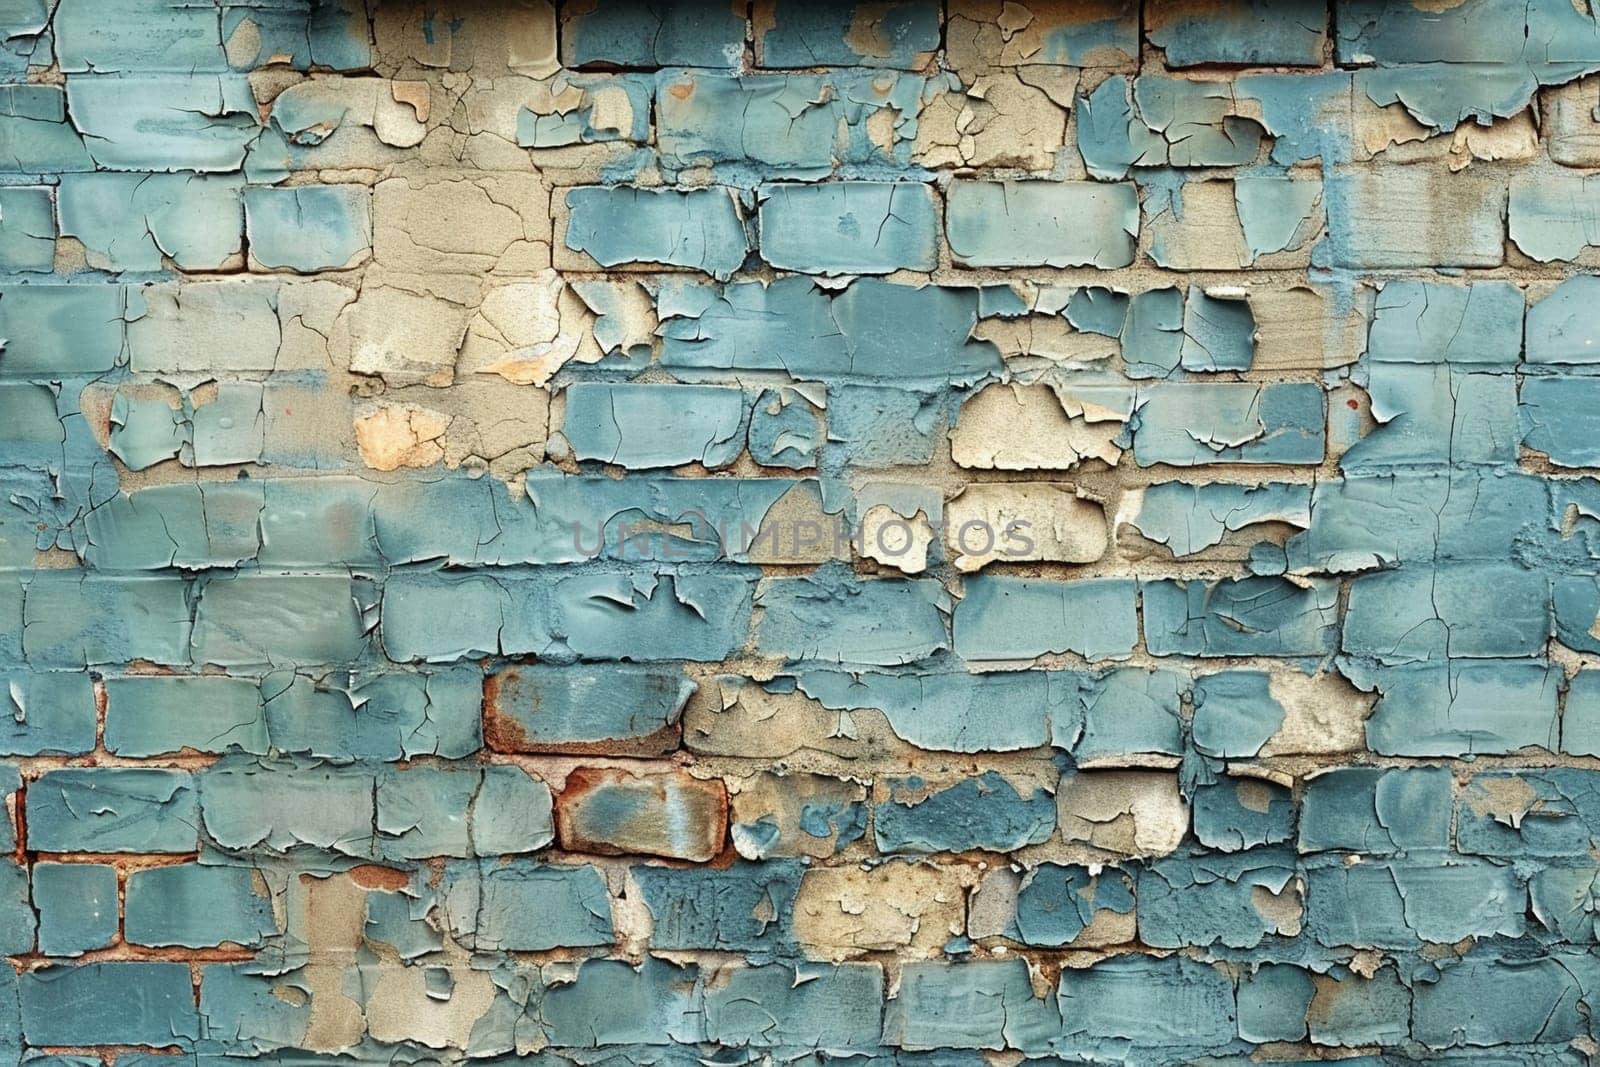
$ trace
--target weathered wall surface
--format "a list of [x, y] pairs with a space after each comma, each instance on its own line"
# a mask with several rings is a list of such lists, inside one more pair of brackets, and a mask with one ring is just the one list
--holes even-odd
[[537, 1063], [1231, 1063], [1364, 1056], [1485, 1064], [1578, 1064], [1594, 1050], [1600, 741], [1600, 280], [1600, 17], [1581, 0], [1165, 0], [891, 0], [883, 3], [476, 0], [18, 0], [0, 5], [0, 746], [7, 817], [0, 825], [0, 1060], [161, 1065], [226, 1057], [381, 1063], [531, 1055]]

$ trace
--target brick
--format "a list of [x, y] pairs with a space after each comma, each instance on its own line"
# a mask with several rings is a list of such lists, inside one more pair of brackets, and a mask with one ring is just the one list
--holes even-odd
[[1552, 464], [1561, 467], [1587, 467], [1600, 465], [1600, 454], [1590, 442], [1589, 432], [1594, 418], [1591, 404], [1600, 392], [1600, 386], [1592, 379], [1569, 377], [1527, 378], [1520, 395], [1521, 440], [1526, 447], [1547, 456]]
[[123, 347], [126, 294], [120, 285], [46, 285], [0, 287], [0, 323], [7, 339], [6, 354], [0, 375], [7, 378], [37, 375], [91, 375], [109, 370], [117, 361]]
[[761, 256], [766, 262], [780, 269], [829, 274], [886, 274], [900, 269], [930, 271], [938, 265], [938, 202], [932, 186], [909, 182], [845, 181], [816, 185], [782, 183], [762, 186], [758, 191]]
[[730, 784], [730, 836], [738, 853], [748, 859], [809, 856], [824, 860], [865, 836], [867, 820], [866, 791], [863, 786], [847, 781], [814, 774], [762, 774]]
[[748, 447], [751, 458], [762, 466], [800, 469], [814, 467], [826, 437], [823, 410], [794, 388], [764, 389], [756, 398], [748, 434]]
[[719, 661], [745, 646], [752, 589], [745, 575], [685, 573], [676, 576], [664, 574], [641, 590], [631, 574], [576, 576], [559, 580], [552, 592], [556, 619], [571, 651], [589, 659], [673, 660]]
[[1216, 782], [1197, 788], [1192, 795], [1194, 835], [1204, 847], [1230, 852], [1266, 844], [1280, 844], [1294, 840], [1295, 805], [1291, 790], [1270, 780], [1243, 776], [1227, 776]]
[[793, 967], [782, 964], [726, 967], [708, 980], [705, 1002], [707, 1036], [710, 1040], [734, 1047], [801, 1047], [876, 1048], [880, 1040], [884, 978], [881, 968], [873, 962], [830, 967]]
[[1179, 270], [1228, 270], [1249, 268], [1304, 267], [1313, 259], [1313, 246], [1326, 225], [1325, 192], [1322, 180], [1293, 174], [1244, 177], [1228, 180], [1193, 179], [1174, 189], [1153, 194], [1144, 201], [1151, 257], [1158, 266]]
[[24, 187], [0, 190], [0, 269], [23, 272], [49, 272], [53, 267], [56, 247], [57, 229], [54, 203], [49, 189]]
[[636, 1042], [650, 1046], [699, 1040], [704, 1032], [701, 997], [695, 969], [648, 957], [639, 969], [621, 960], [594, 959], [579, 964], [571, 982], [549, 989], [542, 999], [542, 1029], [549, 1041], [558, 1046], [588, 1047]]
[[1040, 784], [1025, 780], [1011, 781], [993, 770], [980, 776], [950, 781], [927, 781], [916, 775], [888, 780], [888, 797], [873, 804], [873, 826], [878, 850], [885, 852], [962, 852], [978, 850], [1007, 852], [1048, 839], [1055, 825], [1055, 802]]
[[1206, 755], [1224, 758], [1247, 758], [1257, 755], [1265, 744], [1282, 726], [1285, 710], [1270, 694], [1270, 677], [1265, 672], [1231, 671], [1197, 678], [1193, 692], [1194, 713], [1191, 730], [1195, 748]]
[[127, 360], [130, 370], [141, 372], [223, 370], [245, 372], [275, 370], [282, 342], [276, 306], [284, 291], [278, 282], [254, 279], [187, 284], [160, 283], [127, 292]]
[[[1528, 656], [1542, 649], [1550, 631], [1549, 587], [1543, 575], [1512, 566], [1487, 564], [1460, 564], [1429, 569], [1415, 568], [1365, 576], [1352, 583], [1343, 636], [1344, 651], [1390, 663], [1404, 663], [1452, 657]], [[1475, 610], [1483, 595], [1492, 596], [1499, 608], [1488, 616]], [[1430, 590], [1431, 608], [1415, 600], [1423, 589]]]
[[1135, 79], [1109, 78], [1084, 99], [1077, 144], [1092, 175], [1101, 179], [1126, 178], [1131, 167], [1179, 166], [1235, 166], [1253, 161], [1259, 152], [1263, 131], [1256, 121], [1236, 114], [1230, 91], [1219, 84], [1146, 75]]
[[18, 672], [6, 672], [0, 692], [5, 694], [0, 707], [8, 709], [9, 715], [0, 715], [0, 753], [17, 756], [82, 754], [94, 749], [96, 729], [95, 698], [92, 681], [87, 675], [71, 672]]
[[1302, 798], [1298, 844], [1300, 852], [1340, 850], [1380, 855], [1448, 847], [1450, 836], [1451, 779], [1448, 771], [1438, 768], [1392, 769], [1349, 767], [1332, 770], [1309, 778]]
[[1137, 192], [1133, 185], [1066, 182], [985, 182], [957, 180], [947, 195], [947, 232], [953, 257], [967, 266], [1094, 266], [1113, 269], [1131, 264], [1139, 228]]
[[732, 66], [744, 53], [744, 20], [714, 0], [681, 0], [666, 6], [638, 4], [609, 5], [596, 0], [581, 0], [562, 9], [562, 61], [570, 66], [613, 65], [624, 67], [690, 66], [695, 67]]
[[1439, 983], [1420, 985], [1415, 992], [1414, 1034], [1419, 1041], [1433, 1048], [1504, 1041], [1548, 1040], [1560, 1042], [1585, 1033], [1587, 1026], [1578, 1006], [1584, 995], [1578, 979], [1563, 957], [1532, 960], [1500, 959], [1481, 951], [1441, 976]]
[[178, 946], [200, 948], [228, 943], [255, 948], [279, 932], [273, 912], [273, 903], [263, 875], [249, 868], [184, 864], [134, 871], [127, 876], [124, 936], [132, 944], [156, 947]]
[[1315, 991], [1311, 974], [1293, 965], [1269, 963], [1241, 976], [1237, 990], [1238, 1022], [1240, 1038], [1256, 1043], [1280, 1040], [1297, 1041], [1304, 1039], [1308, 1033], [1306, 1015]]
[[[0, 917], [4, 922], [4, 934], [0, 938], [0, 946], [9, 953], [24, 954], [32, 952], [35, 948], [37, 929], [45, 921], [45, 913], [50, 911], [41, 901], [36, 905], [31, 891], [29, 869], [20, 862], [8, 860], [0, 864]], [[63, 923], [72, 924], [78, 917], [72, 915], [72, 907], [50, 913], [56, 929], [51, 931], [51, 941], [70, 944], [76, 937], [70, 928], [64, 933], [59, 928]], [[113, 878], [111, 899], [115, 900], [115, 883]]]
[[932, 460], [942, 426], [941, 402], [944, 398], [938, 393], [880, 385], [846, 384], [830, 389], [828, 438], [842, 444], [852, 466], [860, 470], [926, 464]]
[[954, 644], [956, 654], [971, 662], [1031, 659], [1047, 653], [1072, 652], [1091, 660], [1127, 658], [1138, 638], [1134, 613], [1134, 583], [1119, 578], [1069, 582], [980, 575], [967, 581], [966, 594], [955, 609]]
[[1168, 66], [1185, 67], [1219, 64], [1319, 66], [1327, 39], [1325, 0], [1291, 0], [1287, 3], [1270, 4], [1255, 0], [1233, 0], [1219, 5], [1183, 0], [1160, 7], [1146, 29], [1152, 43], [1163, 50]]
[[[1516, 363], [1521, 346], [1524, 295], [1514, 284], [1500, 282], [1483, 282], [1465, 285], [1393, 281], [1385, 283], [1376, 301], [1368, 341], [1368, 359], [1385, 362], [1507, 365]], [[1561, 301], [1556, 301], [1543, 313], [1549, 315]]]
[[1534, 873], [1527, 885], [1532, 915], [1542, 928], [1566, 940], [1580, 941], [1592, 935], [1594, 925], [1589, 906], [1592, 896], [1592, 880], [1581, 865], [1577, 867], [1546, 867]]
[[[905, 127], [900, 116], [917, 114], [927, 79], [917, 75], [865, 70], [839, 70], [824, 74], [761, 74], [734, 76], [712, 71], [662, 71], [656, 76], [656, 134], [664, 165], [670, 169], [725, 163], [734, 171], [774, 177], [808, 179], [824, 177], [834, 166], [907, 161], [915, 127]], [[801, 100], [821, 102], [795, 110], [791, 105]]]
[[1494, 858], [1523, 857], [1551, 859], [1580, 858], [1594, 847], [1600, 815], [1593, 771], [1573, 767], [1517, 772], [1475, 774], [1455, 799], [1457, 850], [1463, 853]]
[[374, 856], [394, 860], [512, 855], [536, 851], [553, 840], [551, 792], [547, 785], [516, 765], [487, 765], [480, 769], [469, 766], [444, 769], [430, 767], [390, 768], [376, 777]]
[[198, 798], [188, 772], [140, 768], [90, 768], [47, 771], [30, 785], [27, 806], [28, 847], [47, 852], [134, 853], [182, 853], [196, 850], [198, 837]]
[[1586, 365], [1594, 359], [1593, 342], [1596, 326], [1589, 300], [1593, 293], [1593, 280], [1585, 275], [1578, 275], [1535, 295], [1527, 314], [1526, 359], [1529, 364]]
[[763, 863], [737, 863], [725, 868], [672, 868], [649, 866], [633, 867], [630, 874], [652, 919], [652, 942], [659, 948], [673, 950], [718, 950], [763, 955], [790, 955], [793, 949], [790, 919], [803, 868], [793, 861], [775, 861]]
[[23, 1036], [30, 1044], [59, 1046], [71, 1042], [162, 1047], [193, 1042], [200, 1034], [188, 964], [173, 962], [97, 962], [74, 966], [51, 966], [23, 974], [20, 985]]
[[[515, 654], [546, 648], [550, 640], [546, 623], [536, 617], [536, 598], [546, 595], [545, 584], [526, 580], [501, 584], [491, 575], [468, 573], [448, 576], [401, 576], [387, 582], [381, 604], [381, 633], [385, 654], [395, 662], [421, 661], [442, 662], [500, 652]], [[437, 623], [449, 606], [461, 614], [453, 628], [440, 628]]]
[[250, 69], [264, 61], [265, 57], [283, 58], [295, 70], [307, 70], [313, 66], [341, 70], [358, 70], [370, 67], [372, 60], [368, 23], [362, 12], [340, 5], [329, 12], [307, 12], [291, 9], [254, 8], [224, 11], [223, 16], [223, 38], [231, 67]]
[[1571, 61], [1592, 53], [1597, 38], [1592, 25], [1555, 5], [1539, 5], [1523, 11], [1503, 9], [1491, 3], [1473, 3], [1464, 10], [1446, 34], [1419, 33], [1432, 24], [1421, 11], [1390, 5], [1380, 0], [1363, 0], [1347, 6], [1354, 22], [1341, 27], [1337, 48], [1340, 62], [1359, 56], [1383, 64], [1434, 62], [1467, 63], [1502, 63], [1516, 60], [1524, 54], [1519, 36], [1553, 61]]
[[822, 9], [793, 0], [762, 0], [762, 6], [755, 12], [757, 64], [767, 68], [834, 66], [892, 67], [912, 70], [926, 65], [940, 45], [941, 9], [930, 0], [900, 0], [881, 10], [846, 4]]
[[[373, 605], [374, 591], [367, 581], [338, 576], [308, 576], [264, 573], [212, 578], [203, 585], [194, 625], [193, 644], [195, 660], [225, 667], [281, 662], [341, 664], [356, 659], [366, 647], [369, 624], [365, 617]], [[247, 627], [233, 621], [251, 619]]]
[[[493, 269], [530, 270], [548, 266], [548, 245], [552, 238], [548, 188], [537, 174], [521, 173], [464, 174], [429, 169], [379, 181], [372, 190], [373, 259], [395, 270], [426, 273], [477, 274]], [[382, 333], [364, 324], [357, 336], [374, 339]]]
[[[123, 171], [194, 171], [202, 173], [237, 171], [242, 167], [249, 143], [259, 131], [253, 95], [248, 81], [240, 75], [195, 73], [141, 74], [114, 77], [98, 74], [78, 74], [68, 78], [67, 99], [89, 155], [99, 169]], [[132, 134], [141, 129], [149, 132], [140, 137]]]
[[370, 855], [373, 846], [375, 782], [372, 775], [326, 767], [302, 768], [291, 765], [218, 764], [204, 771], [200, 779], [202, 823], [207, 837], [225, 850], [243, 852], [260, 848], [270, 851], [288, 851], [298, 846], [339, 851], [357, 855]]
[[841, 574], [823, 572], [814, 577], [768, 579], [758, 588], [754, 604], [762, 611], [756, 630], [756, 646], [763, 652], [793, 660], [893, 665], [915, 662], [947, 647], [944, 591], [938, 582], [859, 579]]
[[359, 186], [278, 187], [253, 187], [244, 191], [245, 224], [253, 264], [268, 270], [285, 269], [303, 273], [347, 268], [358, 264], [372, 248], [372, 216], [371, 195]]
[[900, 385], [976, 380], [1001, 365], [993, 346], [969, 339], [977, 320], [978, 292], [972, 288], [900, 285], [874, 278], [859, 279], [839, 293], [829, 293], [806, 278], [779, 278], [770, 284], [734, 283], [719, 289], [703, 285], [663, 286], [657, 300], [662, 336], [661, 363], [671, 370], [700, 377], [712, 370], [782, 370], [795, 379], [828, 381], [867, 378], [893, 381]]
[[974, 469], [1032, 470], [1068, 470], [1091, 458], [1114, 464], [1121, 455], [1127, 420], [1133, 406], [1132, 388], [1087, 389], [1070, 393], [1043, 385], [1025, 386], [997, 384], [986, 386], [963, 401], [952, 436], [952, 457], [958, 466]]
[[1014, 563], [1029, 561], [1091, 563], [1103, 557], [1107, 544], [1104, 508], [1100, 503], [1066, 485], [1045, 483], [1012, 483], [1005, 485], [970, 484], [946, 504], [945, 525], [946, 550], [963, 572], [977, 570], [992, 562]]
[[[1387, 567], [1409, 559], [1438, 559], [1446, 561], [1502, 561], [1528, 514], [1547, 509], [1547, 488], [1537, 480], [1466, 471], [1374, 471], [1318, 485], [1313, 494], [1312, 508], [1315, 518], [1307, 532], [1291, 537], [1288, 548], [1296, 570], [1323, 570], [1333, 573], [1351, 573], [1367, 569], [1374, 558]], [[1449, 516], [1441, 526], [1437, 516]]]
[[1016, 938], [1029, 945], [1048, 947], [1125, 943], [1136, 935], [1134, 878], [1112, 867], [1095, 873], [1086, 867], [1060, 864], [1042, 864], [1027, 870], [1017, 890], [1013, 923]]
[[1307, 872], [1306, 923], [1308, 932], [1324, 945], [1414, 950], [1420, 943], [1456, 943], [1469, 938], [1520, 937], [1524, 932], [1525, 890], [1511, 869], [1482, 861], [1467, 860], [1448, 864], [1389, 861], [1313, 868]]
[[159, 271], [165, 257], [187, 270], [217, 270], [237, 260], [243, 248], [242, 180], [228, 175], [97, 173], [64, 176], [58, 195], [61, 233], [83, 242], [89, 265], [108, 270]]
[[310, 1009], [308, 1003], [292, 1004], [274, 992], [282, 987], [270, 977], [252, 973], [253, 963], [219, 963], [201, 968], [199, 1007], [211, 1032], [225, 1032], [238, 1036], [234, 1039], [253, 1048], [275, 1049], [303, 1043], [308, 1032]]
[[120, 919], [117, 870], [109, 865], [41, 863], [33, 868], [33, 887], [39, 915], [39, 951], [46, 956], [69, 957], [110, 946], [116, 938]]
[[1563, 703], [1560, 725], [1560, 752], [1576, 755], [1600, 755], [1600, 672], [1580, 670], [1569, 680]]
[[1075, 706], [1051, 716], [1052, 745], [1071, 750], [1080, 766], [1140, 765], [1153, 755], [1177, 756], [1184, 748], [1181, 714], [1182, 694], [1189, 688], [1185, 679], [1176, 673], [1138, 668], [1119, 668], [1077, 679]]
[[567, 190], [564, 201], [569, 213], [565, 234], [565, 246], [608, 268], [631, 264], [676, 266], [698, 270], [724, 280], [741, 267], [751, 247], [732, 191], [720, 189], [676, 190], [650, 190], [621, 187], [586, 187]]
[[608, 896], [603, 876], [595, 868], [541, 865], [520, 861], [514, 863], [452, 864], [447, 867], [442, 887], [444, 915], [454, 938], [476, 951], [543, 951], [558, 947], [609, 945], [614, 937]]
[[[810, 668], [798, 673], [793, 682], [798, 691], [831, 711], [861, 712], [867, 710], [881, 712], [894, 735], [921, 749], [966, 752], [999, 752], [1042, 747], [1054, 737], [1067, 736], [1076, 708], [1072, 705], [1080, 690], [1080, 678], [1066, 672], [1030, 671], [977, 673], [933, 669], [906, 671]], [[988, 712], [994, 706], [1008, 709], [1003, 716]]]
[[1109, 852], [1132, 856], [1159, 856], [1175, 851], [1188, 829], [1188, 810], [1175, 774], [1161, 771], [1125, 770], [1087, 770], [1064, 776], [1056, 794], [1062, 840], [1081, 843]]
[[1136, 66], [1140, 32], [1137, 6], [1124, 0], [1101, 0], [1088, 4], [1048, 3], [1037, 2], [1030, 6], [1031, 20], [1020, 28], [1005, 12], [1002, 0], [953, 0], [948, 6], [946, 52], [955, 67], [1009, 67], [1048, 64], [1126, 69]]
[[637, 853], [705, 862], [722, 851], [727, 819], [727, 796], [721, 782], [700, 780], [684, 772], [636, 774], [610, 769], [580, 769], [571, 773], [556, 800], [557, 822], [562, 848], [577, 851], [593, 851], [615, 855]]
[[193, 71], [219, 71], [227, 69], [218, 21], [197, 10], [171, 7], [162, 3], [137, 0], [124, 9], [107, 10], [90, 0], [68, 0], [57, 11], [54, 23], [57, 53], [64, 72]]
[[1319, 464], [1324, 456], [1324, 396], [1321, 388], [1310, 383], [1159, 383], [1140, 390], [1133, 442], [1134, 459], [1141, 467], [1162, 464], [1189, 467], [1214, 463]]
[[251, 680], [211, 676], [138, 676], [108, 679], [105, 740], [107, 750], [120, 755], [139, 757], [177, 753], [186, 749], [198, 752], [244, 751], [262, 755], [267, 753], [268, 735], [265, 707], [258, 684]]
[[[614, 142], [646, 143], [650, 137], [650, 114], [655, 79], [647, 73], [597, 74], [587, 76], [568, 74], [549, 83], [550, 97], [539, 96], [523, 103], [516, 116], [516, 137], [519, 146], [546, 149], [575, 145]], [[571, 93], [577, 92], [581, 103], [575, 108], [570, 107]]]
[[253, 383], [218, 383], [214, 397], [207, 402], [195, 401], [197, 406], [190, 420], [193, 440], [193, 462], [196, 467], [209, 467], [254, 462], [261, 458], [264, 442], [264, 389]]
[[956, 1048], [1037, 1050], [1046, 1048], [1061, 1026], [1056, 1004], [1035, 996], [1024, 960], [978, 960], [967, 963], [922, 962], [906, 964], [898, 993], [888, 1004], [884, 1028], [886, 1043], [908, 1050]]
[[1142, 584], [1145, 641], [1153, 655], [1190, 655], [1210, 658], [1234, 655], [1315, 656], [1334, 652], [1338, 642], [1337, 589], [1331, 582], [1314, 580], [1303, 587], [1272, 578], [1249, 578], [1216, 582], [1165, 580]]
[[1552, 88], [1546, 93], [1547, 107], [1543, 116], [1543, 130], [1550, 157], [1555, 162], [1571, 166], [1586, 167], [1600, 165], [1600, 131], [1591, 98], [1600, 98], [1597, 88], [1600, 84], [1591, 76]]
[[189, 610], [185, 602], [188, 583], [174, 577], [114, 577], [70, 571], [39, 571], [26, 577], [29, 597], [22, 613], [22, 651], [36, 667], [84, 667], [91, 664], [123, 664], [139, 658], [167, 666], [189, 662]]
[[1302, 892], [1296, 858], [1292, 851], [1256, 848], [1225, 857], [1170, 857], [1154, 861], [1139, 872], [1137, 885], [1139, 940], [1156, 948], [1221, 944], [1234, 949], [1254, 948], [1269, 936], [1298, 936], [1303, 924]]
[[929, 862], [890, 859], [875, 867], [812, 867], [804, 871], [794, 903], [793, 931], [809, 956], [840, 960], [875, 951], [896, 951], [922, 957], [938, 954], [948, 939], [962, 931], [966, 894], [964, 868], [938, 866]]
[[1507, 189], [1501, 178], [1487, 172], [1451, 174], [1433, 165], [1397, 166], [1375, 165], [1336, 173], [1329, 180], [1328, 196], [1346, 207], [1330, 221], [1327, 256], [1332, 264], [1363, 269], [1401, 268], [1431, 265], [1473, 267], [1498, 266], [1504, 258]]
[[95, 169], [78, 130], [66, 121], [66, 93], [62, 87], [45, 85], [8, 85], [0, 98], [0, 128], [6, 132], [7, 147], [0, 159], [0, 170], [15, 174], [34, 174], [53, 171], [76, 173]]
[[594, 382], [573, 384], [564, 391], [566, 407], [561, 430], [578, 460], [597, 460], [634, 469], [677, 466], [696, 462], [712, 468], [731, 464], [743, 450], [749, 401], [741, 389], [708, 385], [615, 384]]
[[1224, 973], [1207, 965], [1179, 957], [1125, 955], [1107, 958], [1083, 970], [1063, 969], [1058, 996], [1065, 1042], [1070, 1046], [1093, 1048], [1104, 1042], [1124, 1042], [1136, 1048], [1211, 1047], [1227, 1044], [1235, 1035], [1235, 1003], [1232, 983]]
[[325, 677], [271, 675], [263, 681], [261, 696], [265, 703], [267, 732], [273, 748], [284, 753], [343, 760], [391, 761], [427, 755], [461, 759], [482, 747], [480, 708], [484, 678], [476, 668], [468, 666], [428, 671], [360, 672], [348, 675], [337, 672]]
[[484, 705], [485, 731], [488, 744], [497, 751], [662, 754], [674, 748], [679, 735], [678, 722], [697, 685], [680, 671], [663, 667], [573, 665], [569, 667], [532, 666], [504, 668], [486, 679]]
[[1402, 1040], [1407, 1031], [1411, 1015], [1412, 993], [1401, 981], [1394, 967], [1383, 967], [1367, 977], [1343, 968], [1313, 978], [1315, 990], [1306, 1014], [1309, 1035], [1313, 1043], [1329, 1045], [1383, 1044]]
[[1557, 748], [1559, 668], [1529, 660], [1457, 660], [1453, 662], [1379, 669], [1368, 674], [1354, 670], [1349, 673], [1364, 684], [1371, 683], [1382, 693], [1367, 722], [1368, 745], [1376, 752], [1399, 755], [1465, 756], [1470, 753], [1507, 753], [1534, 747], [1553, 751]]

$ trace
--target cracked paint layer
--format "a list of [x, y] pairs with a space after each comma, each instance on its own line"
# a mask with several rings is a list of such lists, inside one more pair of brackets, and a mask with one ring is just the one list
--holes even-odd
[[0, 1062], [72, 1067], [242, 1063], [887, 1064], [1387, 1062], [1575, 1066], [1596, 1056], [1600, 696], [1600, 15], [1582, 0], [127, 0], [18, 0], [0, 7]]

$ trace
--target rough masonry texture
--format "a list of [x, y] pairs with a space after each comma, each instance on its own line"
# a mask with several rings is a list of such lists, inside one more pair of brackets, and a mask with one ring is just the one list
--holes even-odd
[[1581, 0], [753, 0], [10, 0], [0, 4], [0, 764], [0, 1063], [166, 1067], [182, 1063], [907, 1064], [1344, 1062], [1578, 1066], [1600, 1038], [1600, 289], [1600, 57], [1600, 10]]

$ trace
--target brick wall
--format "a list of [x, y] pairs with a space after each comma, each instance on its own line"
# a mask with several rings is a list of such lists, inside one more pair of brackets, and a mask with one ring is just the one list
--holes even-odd
[[443, 1062], [522, 1055], [542, 1064], [897, 1064], [1364, 1062], [1578, 1065], [1597, 1049], [1600, 764], [1600, 280], [1600, 37], [1600, 13], [1575, 0], [1016, 0], [567, 0], [14, 0], [0, 20], [0, 790], [0, 1063]]

